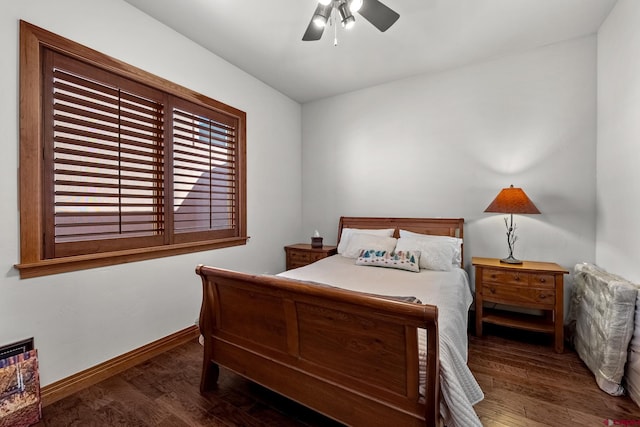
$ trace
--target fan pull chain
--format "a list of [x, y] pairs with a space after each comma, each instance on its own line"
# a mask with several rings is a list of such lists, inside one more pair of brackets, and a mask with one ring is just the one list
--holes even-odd
[[337, 30], [338, 25], [337, 24], [338, 21], [336, 19], [336, 10], [335, 6], [332, 10], [332, 17], [334, 32], [334, 47], [338, 45]]

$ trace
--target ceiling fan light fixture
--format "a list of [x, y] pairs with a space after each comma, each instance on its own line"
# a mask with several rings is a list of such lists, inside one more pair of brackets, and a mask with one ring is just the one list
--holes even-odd
[[[399, 19], [400, 15], [379, 0], [367, 0], [366, 6], [363, 0], [317, 0], [318, 2], [315, 10], [302, 38], [303, 41], [313, 41], [320, 40], [324, 31], [327, 26], [335, 24], [340, 20], [344, 28], [348, 29], [354, 26], [355, 22], [354, 16], [356, 12], [381, 32], [385, 32]], [[334, 35], [338, 33], [334, 31]]]
[[363, 0], [350, 0], [349, 3], [349, 8], [352, 13], [355, 13], [359, 11], [363, 4]]
[[326, 26], [328, 18], [327, 17], [320, 14], [316, 14], [315, 16], [314, 14], [313, 21], [314, 23], [317, 27], [322, 28]]
[[318, 28], [325, 28], [328, 23], [329, 19], [332, 9], [332, 5], [328, 5], [322, 6], [319, 5], [317, 8], [315, 13], [312, 18], [312, 23]]
[[342, 21], [342, 24], [345, 29], [349, 29], [353, 27], [355, 23], [355, 18], [351, 15]]
[[338, 8], [339, 14], [340, 12], [341, 20], [342, 24], [345, 29], [350, 29], [355, 23], [355, 19], [349, 10], [346, 1], [340, 4]]

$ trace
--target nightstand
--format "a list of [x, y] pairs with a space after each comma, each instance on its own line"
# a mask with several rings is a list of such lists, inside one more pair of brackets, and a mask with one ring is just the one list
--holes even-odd
[[[509, 264], [501, 263], [499, 259], [472, 257], [472, 263], [475, 267], [476, 325], [476, 336], [482, 336], [482, 330], [483, 322], [532, 331], [554, 334], [555, 351], [561, 353], [563, 349], [563, 282], [564, 274], [568, 274], [567, 270], [554, 263], [525, 261], [521, 264]], [[542, 310], [544, 315], [533, 315], [483, 307], [484, 302], [495, 303], [515, 307]]]
[[320, 248], [312, 248], [310, 244], [295, 244], [291, 245], [285, 246], [286, 258], [286, 269], [288, 270], [304, 266], [337, 253], [337, 246], [329, 246], [325, 245]]

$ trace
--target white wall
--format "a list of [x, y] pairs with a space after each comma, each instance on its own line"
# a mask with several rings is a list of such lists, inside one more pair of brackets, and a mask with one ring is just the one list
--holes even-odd
[[596, 261], [601, 267], [640, 284], [640, 223], [639, 219], [640, 207], [640, 28], [640, 2], [636, 0], [620, 0], [598, 31], [598, 82], [597, 185], [597, 232]]
[[[42, 385], [48, 384], [192, 325], [198, 316], [201, 298], [201, 285], [194, 271], [196, 264], [202, 263], [258, 273], [284, 271], [283, 245], [297, 241], [301, 227], [301, 106], [147, 16], [123, 1], [45, 0], [2, 1], [0, 18], [0, 47], [3, 59], [0, 63], [0, 121], [2, 152], [0, 159], [0, 189], [7, 208], [0, 223], [0, 258], [4, 274], [0, 279], [0, 345], [33, 336], [39, 352]], [[248, 232], [251, 238], [247, 245], [238, 247], [24, 280], [20, 280], [13, 264], [19, 262], [19, 216], [17, 199], [18, 127], [19, 19], [22, 19], [247, 112], [248, 192]]]
[[482, 213], [501, 189], [512, 184], [523, 188], [543, 215], [516, 216], [519, 238], [515, 250], [515, 257], [529, 260], [554, 261], [570, 270], [579, 261], [593, 261], [595, 256], [596, 38], [590, 36], [434, 75], [423, 75], [303, 105], [303, 233], [319, 229], [330, 244], [336, 240], [338, 218], [342, 215], [430, 217], [465, 217], [465, 255], [468, 272], [471, 256], [504, 257], [507, 253], [503, 215]]

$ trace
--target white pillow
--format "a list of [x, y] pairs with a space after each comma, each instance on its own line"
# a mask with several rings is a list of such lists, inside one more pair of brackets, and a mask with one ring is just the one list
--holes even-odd
[[457, 267], [462, 267], [462, 249], [463, 239], [455, 237], [445, 236], [430, 235], [417, 233], [401, 229], [399, 232], [401, 238], [406, 237], [410, 237], [418, 239], [425, 241], [437, 241], [450, 244], [454, 250], [454, 254], [452, 264]]
[[396, 252], [402, 251], [409, 252], [420, 252], [419, 264], [420, 268], [425, 269], [443, 271], [450, 271], [453, 266], [452, 262], [455, 253], [455, 249], [450, 243], [437, 240], [429, 240], [410, 237], [401, 237], [398, 241], [396, 247]]
[[340, 239], [337, 249], [338, 253], [342, 254], [346, 249], [349, 243], [352, 234], [355, 233], [367, 234], [381, 236], [392, 237], [395, 229], [367, 229], [347, 228], [343, 228]]
[[344, 257], [351, 258], [357, 258], [362, 250], [371, 250], [386, 251], [390, 253], [394, 251], [396, 245], [397, 239], [390, 237], [359, 233], [354, 233], [350, 236], [349, 243], [342, 254]]

